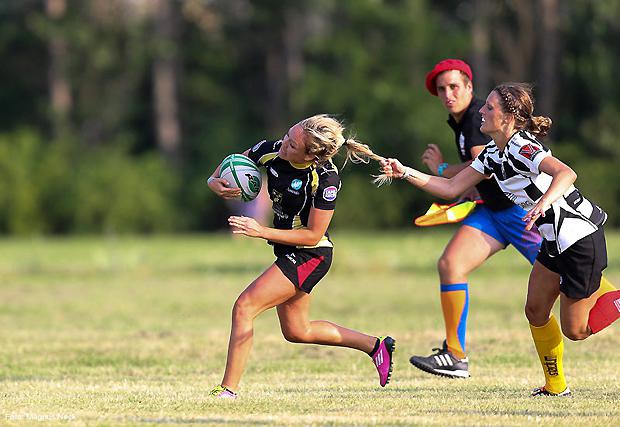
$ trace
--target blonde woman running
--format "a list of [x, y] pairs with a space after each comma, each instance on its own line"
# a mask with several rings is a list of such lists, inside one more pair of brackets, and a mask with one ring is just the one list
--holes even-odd
[[[395, 340], [389, 336], [378, 337], [351, 330], [325, 320], [309, 320], [311, 291], [327, 273], [332, 261], [333, 244], [327, 231], [333, 215], [341, 182], [331, 158], [344, 148], [348, 159], [355, 161], [381, 160], [367, 146], [343, 135], [344, 126], [333, 118], [326, 115], [317, 115], [301, 121], [290, 128], [281, 140], [261, 142], [243, 153], [259, 165], [266, 168], [268, 191], [273, 204], [274, 222], [273, 227], [263, 226], [252, 218], [241, 216], [230, 216], [229, 221], [234, 233], [267, 240], [274, 248], [275, 262], [243, 291], [234, 304], [232, 312], [232, 323], [226, 367], [222, 382], [211, 391], [211, 395], [221, 398], [237, 398], [236, 392], [252, 346], [254, 317], [275, 306], [285, 340], [296, 343], [318, 344], [353, 348], [368, 353], [378, 372], [380, 385], [384, 387], [390, 378]], [[221, 198], [236, 198], [241, 190], [230, 188], [225, 180], [219, 177], [219, 166], [209, 179], [209, 188]]]

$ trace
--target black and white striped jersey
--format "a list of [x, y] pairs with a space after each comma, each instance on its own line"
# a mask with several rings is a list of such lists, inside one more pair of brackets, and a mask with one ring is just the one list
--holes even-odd
[[[514, 134], [503, 151], [499, 150], [494, 141], [489, 142], [471, 165], [475, 170], [486, 175], [493, 175], [504, 193], [512, 202], [529, 211], [533, 208], [541, 197], [548, 189], [552, 181], [551, 176], [539, 170], [540, 163], [546, 158], [552, 156], [552, 152], [527, 131], [520, 131]], [[557, 255], [582, 238], [596, 231], [607, 220], [607, 214], [585, 197], [572, 185], [545, 213], [545, 217], [540, 217], [536, 223], [541, 235], [547, 242], [547, 248], [551, 255]]]

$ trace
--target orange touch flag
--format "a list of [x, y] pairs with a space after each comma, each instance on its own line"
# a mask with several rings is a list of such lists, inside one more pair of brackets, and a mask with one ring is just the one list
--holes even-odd
[[471, 201], [467, 200], [450, 204], [445, 204], [433, 203], [425, 214], [414, 219], [415, 225], [423, 227], [439, 225], [451, 223], [456, 223], [461, 221], [469, 215], [478, 204], [483, 204], [482, 200]]

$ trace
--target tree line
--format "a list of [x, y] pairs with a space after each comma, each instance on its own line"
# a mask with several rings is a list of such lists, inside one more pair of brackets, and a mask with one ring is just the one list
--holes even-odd
[[[263, 139], [278, 139], [292, 123], [315, 113], [333, 113], [343, 120], [359, 138], [378, 152], [424, 168], [418, 158], [427, 143], [439, 144], [450, 161], [457, 161], [453, 140], [442, 105], [424, 89], [424, 75], [438, 61], [449, 56], [465, 59], [473, 66], [475, 91], [483, 98], [494, 85], [505, 80], [534, 82], [538, 114], [549, 115], [555, 123], [545, 143], [580, 174], [577, 185], [610, 213], [610, 224], [620, 225], [620, 145], [614, 140], [619, 133], [620, 91], [614, 71], [620, 69], [620, 3], [614, 1], [504, 0], [435, 1], [423, 0], [4, 0], [0, 2], [0, 82], [0, 233], [7, 234], [97, 232], [141, 232], [209, 230], [225, 226], [224, 202], [211, 194], [204, 181], [224, 155], [242, 151]], [[424, 212], [431, 199], [426, 194], [395, 184], [386, 189], [375, 189], [369, 181], [377, 166], [347, 166], [342, 173], [343, 189], [338, 200], [344, 214], [334, 216], [336, 227], [408, 227], [412, 217]]]

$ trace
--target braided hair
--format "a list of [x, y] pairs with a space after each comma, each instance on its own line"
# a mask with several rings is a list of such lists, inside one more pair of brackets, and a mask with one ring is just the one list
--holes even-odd
[[552, 125], [552, 120], [544, 116], [533, 116], [534, 106], [534, 99], [532, 95], [532, 85], [525, 83], [502, 83], [493, 89], [499, 96], [500, 100], [500, 104], [504, 113], [512, 114], [515, 120], [515, 128], [518, 130], [526, 130], [540, 138], [546, 136]]

